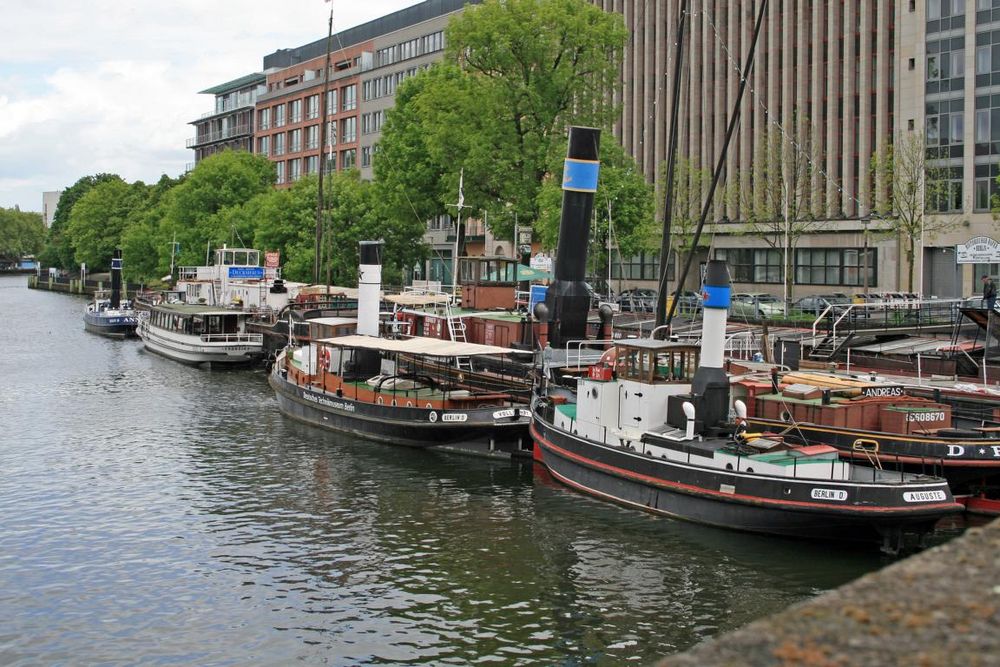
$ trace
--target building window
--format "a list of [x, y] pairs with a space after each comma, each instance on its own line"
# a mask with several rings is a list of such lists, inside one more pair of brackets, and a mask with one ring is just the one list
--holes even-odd
[[318, 94], [307, 97], [306, 114], [307, 119], [316, 119], [319, 115], [319, 95]]
[[319, 147], [319, 133], [320, 125], [311, 125], [306, 128], [306, 150], [313, 150]]
[[344, 143], [351, 143], [357, 140], [356, 131], [357, 118], [353, 116], [341, 119], [341, 141]]
[[326, 154], [326, 160], [324, 169], [325, 173], [332, 173], [337, 170], [337, 166], [336, 151], [331, 151]]
[[715, 250], [715, 257], [728, 263], [734, 282], [780, 284], [782, 280], [782, 254], [779, 250], [767, 248], [754, 249], [750, 248], [723, 248]]
[[285, 154], [285, 133], [282, 132], [272, 135], [274, 140], [273, 151], [273, 155], [278, 156]]
[[362, 135], [370, 134], [372, 132], [373, 120], [373, 113], [364, 113], [361, 117], [362, 131], [361, 129]]
[[301, 129], [296, 129], [289, 132], [289, 152], [300, 152], [302, 149], [302, 133]]
[[319, 156], [313, 156], [309, 156], [305, 158], [304, 169], [305, 174], [318, 173], [318, 166]]
[[301, 159], [294, 159], [289, 161], [289, 171], [290, 181], [298, 181], [301, 177]]
[[341, 169], [345, 170], [354, 167], [356, 162], [356, 149], [348, 149], [341, 152]]
[[356, 84], [350, 85], [342, 88], [342, 97], [343, 95], [342, 110], [345, 111], [353, 110], [357, 107], [356, 92]]
[[294, 100], [288, 103], [289, 111], [289, 123], [297, 123], [302, 121], [302, 99]]
[[328, 92], [327, 97], [326, 114], [327, 116], [335, 114], [337, 110], [337, 104], [338, 94], [336, 89], [333, 89]]
[[372, 148], [369, 146], [363, 146], [361, 149], [361, 167], [371, 167], [371, 162]]
[[266, 130], [270, 128], [271, 116], [271, 109], [269, 108], [259, 109], [258, 116], [258, 130]]
[[276, 181], [279, 185], [285, 183], [285, 165], [284, 161], [279, 161], [275, 163], [276, 175]]
[[272, 108], [274, 119], [274, 127], [281, 127], [285, 125], [285, 104], [280, 104], [273, 107]]
[[270, 136], [264, 136], [258, 138], [258, 153], [264, 156], [270, 156]]
[[[629, 258], [622, 257], [617, 261], [612, 261], [612, 279], [641, 280], [655, 280], [659, 278], [659, 253], [641, 252]], [[673, 278], [668, 275], [668, 280]]]
[[335, 120], [327, 122], [327, 131], [326, 142], [327, 146], [335, 146], [337, 143], [337, 123]]

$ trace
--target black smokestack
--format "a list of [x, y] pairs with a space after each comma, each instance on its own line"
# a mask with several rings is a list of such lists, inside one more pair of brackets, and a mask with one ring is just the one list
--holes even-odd
[[115, 309], [120, 308], [121, 296], [121, 273], [122, 267], [121, 250], [116, 248], [113, 254], [113, 258], [111, 264], [111, 285], [110, 308]]
[[553, 346], [558, 347], [568, 340], [585, 338], [590, 299], [585, 282], [589, 226], [598, 179], [600, 130], [595, 128], [571, 127], [569, 131], [568, 150], [564, 165], [562, 210], [554, 280], [547, 292], [546, 300], [551, 322], [549, 333]]

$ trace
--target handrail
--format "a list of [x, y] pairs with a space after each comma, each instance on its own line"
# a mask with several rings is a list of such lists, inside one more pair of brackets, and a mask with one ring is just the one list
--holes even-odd
[[618, 342], [613, 339], [572, 339], [565, 342], [565, 357], [568, 367], [570, 358], [570, 347], [575, 345], [577, 352], [577, 360], [576, 369], [581, 369], [582, 353], [583, 344], [596, 344], [608, 346]]
[[814, 342], [817, 336], [817, 329], [821, 322], [824, 322], [831, 313], [835, 316], [837, 308], [844, 307], [844, 311], [833, 322], [829, 328], [831, 340], [835, 348], [838, 336], [836, 331], [845, 318], [854, 319], [859, 311], [865, 312], [882, 311], [915, 310], [919, 312], [924, 306], [941, 307], [953, 307], [964, 302], [963, 298], [953, 298], [951, 299], [896, 300], [886, 300], [867, 303], [833, 304], [827, 306], [812, 323], [811, 332]]
[[211, 343], [249, 343], [254, 344], [263, 342], [263, 334], [255, 333], [250, 334], [244, 333], [242, 334], [201, 334], [200, 338], [202, 342]]

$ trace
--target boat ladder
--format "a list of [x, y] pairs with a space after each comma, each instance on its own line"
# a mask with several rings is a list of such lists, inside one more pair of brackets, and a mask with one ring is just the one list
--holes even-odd
[[[451, 304], [446, 304], [446, 316], [449, 335], [452, 341], [457, 342], [467, 342], [466, 327], [464, 322], [461, 317], [455, 315], [452, 308]], [[472, 371], [471, 361], [469, 357], [456, 357], [456, 367], [463, 370]]]

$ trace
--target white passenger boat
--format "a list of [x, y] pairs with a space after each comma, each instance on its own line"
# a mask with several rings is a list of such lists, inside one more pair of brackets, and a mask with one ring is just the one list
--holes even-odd
[[180, 362], [196, 364], [240, 365], [258, 360], [263, 354], [263, 334], [248, 332], [246, 326], [250, 313], [244, 311], [210, 306], [182, 304], [162, 304], [153, 307], [149, 312], [142, 313], [137, 332], [148, 350]]

